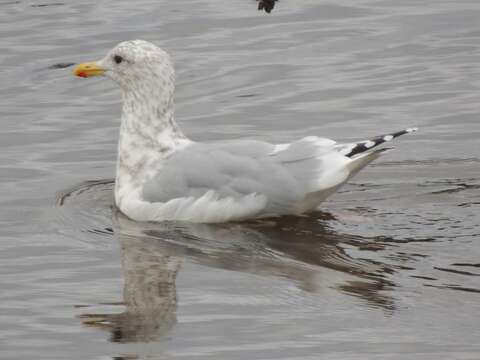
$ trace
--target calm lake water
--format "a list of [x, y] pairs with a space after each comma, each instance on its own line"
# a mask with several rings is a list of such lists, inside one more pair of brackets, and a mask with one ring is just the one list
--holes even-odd
[[[258, 11], [254, 0], [20, 1], [0, 0], [0, 359], [341, 359], [480, 359], [480, 2], [476, 0], [279, 0], [271, 14]], [[246, 137], [281, 142], [315, 134], [341, 140], [354, 140], [412, 126], [421, 127], [418, 133], [397, 140], [396, 148], [363, 172], [329, 200], [318, 214], [257, 224], [228, 225], [140, 224], [131, 222], [113, 209], [112, 192], [120, 109], [120, 91], [107, 80], [73, 78], [68, 63], [99, 59], [119, 41], [136, 38], [147, 39], [171, 51], [176, 61], [178, 78], [177, 117], [188, 136], [200, 140]]]

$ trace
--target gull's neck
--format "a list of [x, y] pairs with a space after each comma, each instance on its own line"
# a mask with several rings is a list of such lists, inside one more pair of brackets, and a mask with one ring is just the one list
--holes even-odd
[[[129, 91], [129, 92], [124, 91], [123, 96], [123, 105], [121, 127], [120, 134], [121, 140], [127, 140], [127, 144], [119, 144], [126, 145], [130, 148], [128, 141], [138, 141], [133, 145], [146, 147], [150, 149], [155, 149], [162, 153], [167, 153], [175, 149], [178, 143], [186, 139], [186, 138], [176, 123], [174, 116], [174, 108], [173, 93], [160, 92], [159, 96], [151, 96], [154, 94], [148, 94], [144, 95]], [[121, 139], [123, 134], [125, 139]]]
[[181, 131], [174, 120], [174, 107], [173, 94], [174, 90], [173, 81], [169, 81], [163, 87], [158, 84], [150, 87], [146, 86], [142, 87], [141, 92], [136, 89], [123, 91], [123, 107], [119, 139], [115, 196], [116, 194], [117, 205], [121, 204], [122, 198], [132, 192], [140, 191], [142, 184], [156, 174], [161, 167], [162, 161], [175, 151], [185, 146], [190, 142]]

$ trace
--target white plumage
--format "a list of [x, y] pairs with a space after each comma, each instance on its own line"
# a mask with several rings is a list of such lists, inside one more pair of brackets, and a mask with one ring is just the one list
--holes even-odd
[[302, 213], [315, 210], [323, 200], [362, 168], [380, 155], [384, 149], [372, 150], [375, 146], [416, 129], [410, 129], [357, 143], [349, 144], [337, 144], [334, 140], [310, 136], [291, 143], [274, 145], [266, 142], [242, 140], [210, 143], [200, 143], [188, 140], [178, 127], [174, 119], [174, 69], [168, 54], [154, 45], [145, 41], [137, 40], [121, 43], [109, 52], [107, 56], [98, 62], [78, 65], [74, 71], [76, 75], [84, 77], [104, 75], [112, 79], [120, 85], [123, 95], [123, 107], [118, 149], [118, 158], [115, 191], [115, 201], [119, 209], [130, 218], [140, 221], [178, 220], [196, 222], [224, 222]]

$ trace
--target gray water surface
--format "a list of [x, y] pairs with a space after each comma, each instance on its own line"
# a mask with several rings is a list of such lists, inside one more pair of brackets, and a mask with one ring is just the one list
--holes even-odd
[[[5, 359], [359, 359], [480, 359], [480, 110], [480, 2], [473, 0], [318, 0], [280, 0], [270, 14], [257, 10], [254, 0], [110, 1], [0, 1], [0, 358]], [[136, 224], [114, 210], [112, 192], [120, 108], [120, 91], [106, 79], [75, 79], [68, 64], [100, 58], [117, 43], [134, 37], [149, 40], [172, 52], [177, 64], [177, 118], [185, 133], [197, 140], [249, 138], [283, 142], [314, 134], [348, 142], [412, 126], [421, 127], [418, 133], [398, 139], [393, 150], [356, 177], [312, 216], [246, 224], [198, 225], [172, 223]]]

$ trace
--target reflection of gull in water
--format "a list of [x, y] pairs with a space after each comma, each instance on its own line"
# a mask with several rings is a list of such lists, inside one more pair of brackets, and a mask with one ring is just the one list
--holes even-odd
[[276, 221], [247, 223], [243, 224], [220, 224], [216, 225], [175, 223], [151, 224], [134, 223], [124, 216], [120, 217], [120, 231], [134, 237], [148, 238], [152, 241], [161, 241], [164, 254], [170, 254], [174, 256], [191, 258], [196, 262], [206, 266], [267, 276], [278, 276], [292, 280], [299, 288], [309, 292], [318, 292], [329, 281], [328, 270], [337, 271], [347, 276], [343, 283], [333, 285], [343, 292], [363, 298], [372, 306], [390, 310], [394, 309], [393, 300], [380, 291], [392, 288], [393, 283], [387, 278], [394, 270], [385, 264], [373, 260], [352, 258], [344, 249], [349, 247], [360, 248], [364, 247], [374, 251], [382, 249], [382, 245], [362, 237], [337, 234], [323, 225], [322, 220], [332, 219], [327, 213], [316, 213], [317, 217], [284, 217]]
[[115, 342], [145, 342], [153, 340], [161, 336], [175, 324], [176, 320], [175, 314], [177, 299], [175, 282], [180, 263], [180, 258], [170, 256], [164, 253], [160, 242], [140, 237], [123, 236], [119, 233], [118, 238], [120, 242], [122, 254], [122, 262], [124, 274], [124, 285], [123, 302], [125, 306], [125, 312], [118, 314], [85, 314], [81, 316], [85, 324], [102, 328], [107, 328], [112, 333], [111, 340]]
[[[390, 276], [396, 269], [378, 260], [366, 259], [385, 247], [386, 239], [364, 238], [357, 236], [338, 234], [326, 225], [333, 218], [327, 213], [317, 213], [315, 217], [284, 217], [277, 220], [238, 224], [219, 224], [215, 225], [172, 222], [156, 223], [140, 223], [129, 220], [118, 211], [114, 211], [114, 232], [121, 245], [125, 281], [123, 299], [125, 310], [119, 314], [85, 314], [81, 316], [85, 324], [106, 329], [111, 332], [113, 341], [122, 342], [150, 341], [164, 335], [176, 322], [176, 277], [182, 261], [192, 262], [214, 269], [223, 269], [269, 277], [273, 276], [287, 279], [306, 292], [322, 294], [325, 288], [335, 288], [346, 294], [363, 299], [369, 306], [383, 309], [388, 312], [395, 310], [395, 304], [388, 291], [394, 286]], [[94, 198], [98, 207], [107, 210], [111, 203], [112, 181], [91, 182], [63, 194], [58, 203], [64, 206], [90, 207]], [[106, 211], [100, 215], [104, 228], [89, 230], [98, 233], [111, 226], [110, 211]], [[351, 249], [358, 253], [363, 251], [365, 259], [348, 255]]]

